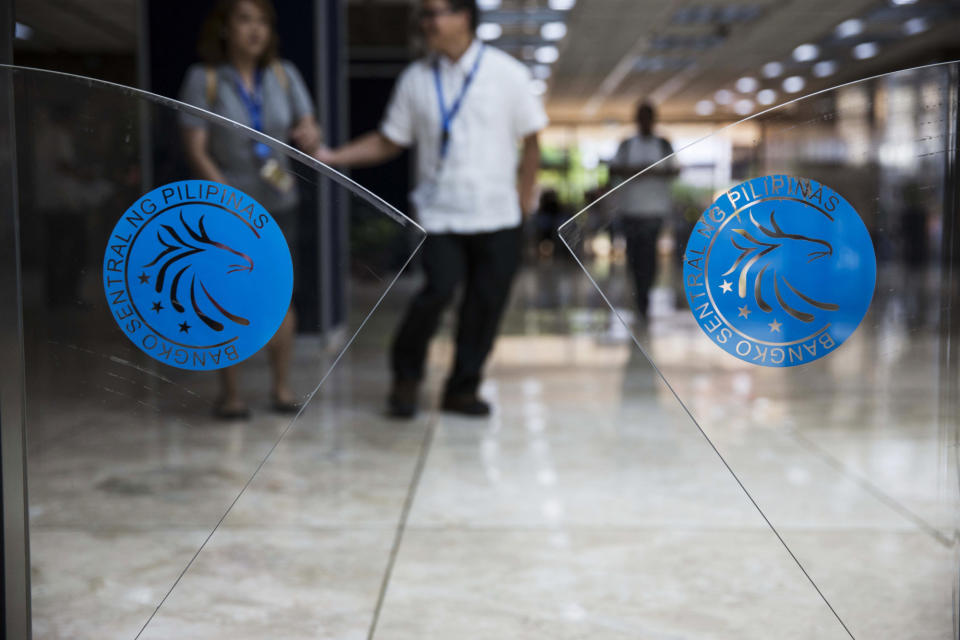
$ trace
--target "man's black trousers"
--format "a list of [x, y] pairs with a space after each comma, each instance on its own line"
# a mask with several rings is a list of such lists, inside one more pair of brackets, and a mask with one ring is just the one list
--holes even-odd
[[425, 275], [425, 285], [413, 299], [395, 337], [392, 352], [392, 366], [395, 380], [418, 381], [422, 379], [428, 346], [437, 329], [444, 310], [450, 303], [459, 285], [464, 284], [456, 335], [456, 354], [453, 370], [448, 378], [445, 391], [447, 395], [474, 394], [479, 386], [483, 366], [492, 348], [509, 294], [512, 281], [520, 263], [522, 235], [518, 227], [493, 232], [473, 234], [436, 234], [427, 236], [422, 249], [422, 262]]

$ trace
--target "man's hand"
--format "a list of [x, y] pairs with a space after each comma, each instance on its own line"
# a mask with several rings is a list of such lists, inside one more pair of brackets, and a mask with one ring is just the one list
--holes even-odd
[[324, 164], [331, 166], [335, 165], [335, 155], [332, 150], [324, 145], [321, 145], [315, 149], [312, 154], [315, 159]]
[[388, 139], [378, 132], [374, 131], [363, 135], [356, 139], [336, 149], [331, 149], [322, 145], [312, 151], [313, 157], [324, 164], [341, 167], [366, 167], [381, 164], [395, 157], [404, 149]]

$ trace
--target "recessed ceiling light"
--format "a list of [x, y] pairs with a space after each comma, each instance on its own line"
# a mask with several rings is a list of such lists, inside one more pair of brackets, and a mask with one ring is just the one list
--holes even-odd
[[816, 45], [807, 43], [797, 46], [793, 51], [793, 58], [799, 62], [805, 62], [815, 60], [819, 55], [819, 47]]
[[783, 90], [789, 93], [796, 93], [802, 90], [805, 86], [805, 81], [803, 77], [799, 76], [792, 76], [785, 79], [782, 84]]
[[757, 100], [760, 104], [764, 105], [768, 105], [773, 104], [776, 100], [776, 92], [771, 89], [763, 89], [757, 93]]
[[712, 115], [715, 110], [715, 105], [713, 101], [709, 100], [701, 100], [696, 103], [695, 107], [695, 111], [698, 115], [705, 116]]
[[715, 103], [722, 105], [726, 105], [730, 104], [733, 100], [733, 95], [731, 91], [725, 89], [721, 89], [716, 92], [714, 96]]
[[891, 3], [898, 6], [915, 4], [917, 0], [891, 0]]
[[479, 9], [484, 11], [493, 10], [500, 8], [501, 4], [501, 0], [478, 0], [477, 4]]
[[554, 41], [562, 39], [567, 34], [567, 27], [565, 23], [561, 22], [549, 22], [542, 25], [540, 32], [542, 38], [549, 41]]
[[778, 62], [769, 62], [762, 66], [762, 75], [767, 78], [774, 78], [780, 76], [783, 72], [784, 68], [782, 64]]
[[547, 65], [542, 64], [538, 64], [533, 66], [531, 70], [533, 77], [539, 79], [544, 80], [550, 77], [551, 73], [551, 68]]
[[572, 9], [574, 7], [576, 0], [549, 0], [548, 5], [550, 9], [560, 11], [564, 11]]
[[842, 22], [835, 28], [835, 33], [837, 37], [842, 38], [850, 37], [860, 34], [863, 30], [863, 21], [859, 19], [849, 19]]
[[734, 111], [739, 115], [747, 115], [754, 110], [754, 104], [751, 100], [747, 99], [742, 99], [737, 101], [734, 105]]
[[755, 78], [747, 76], [739, 78], [735, 85], [737, 90], [742, 93], [752, 93], [758, 88], [759, 84]]
[[880, 50], [876, 42], [865, 42], [857, 45], [853, 48], [853, 57], [860, 60], [870, 58], [876, 56]]
[[15, 39], [27, 40], [32, 38], [34, 32], [33, 28], [25, 24], [16, 21], [15, 26]]
[[549, 45], [536, 48], [534, 55], [535, 60], [542, 64], [550, 64], [556, 61], [559, 56], [559, 52], [556, 46]]
[[925, 18], [921, 17], [915, 17], [906, 21], [903, 26], [903, 29], [906, 35], [915, 35], [924, 32], [929, 29], [929, 24]]
[[832, 60], [827, 60], [821, 61], [813, 65], [812, 72], [815, 77], [821, 78], [833, 75], [837, 70], [837, 63]]
[[487, 41], [496, 40], [502, 35], [503, 29], [501, 25], [496, 23], [491, 23], [481, 23], [477, 28], [477, 36], [482, 40]]

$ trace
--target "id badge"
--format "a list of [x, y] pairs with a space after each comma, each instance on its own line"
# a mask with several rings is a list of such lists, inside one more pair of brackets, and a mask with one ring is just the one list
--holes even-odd
[[437, 177], [424, 181], [417, 190], [418, 192], [419, 207], [432, 207], [435, 203], [437, 198], [439, 186]]
[[284, 171], [277, 160], [274, 158], [269, 158], [262, 166], [260, 172], [260, 176], [268, 183], [280, 192], [285, 193], [289, 191], [293, 188], [294, 182], [290, 174]]
[[445, 164], [441, 158], [433, 176], [424, 179], [416, 186], [415, 195], [416, 205], [420, 208], [431, 208], [438, 205], [438, 200], [441, 191], [440, 184], [446, 173]]

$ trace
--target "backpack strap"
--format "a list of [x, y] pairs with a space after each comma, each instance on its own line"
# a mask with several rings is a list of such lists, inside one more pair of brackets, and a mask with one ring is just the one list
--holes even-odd
[[289, 86], [289, 78], [282, 64], [279, 60], [274, 60], [270, 66], [274, 74], [277, 78], [283, 90], [286, 91]]
[[661, 152], [664, 157], [671, 155], [674, 151], [671, 144], [666, 138], [660, 137], [659, 140], [661, 148]]
[[205, 65], [205, 94], [208, 108], [212, 108], [217, 98], [217, 87], [218, 81], [216, 69], [211, 65]]

